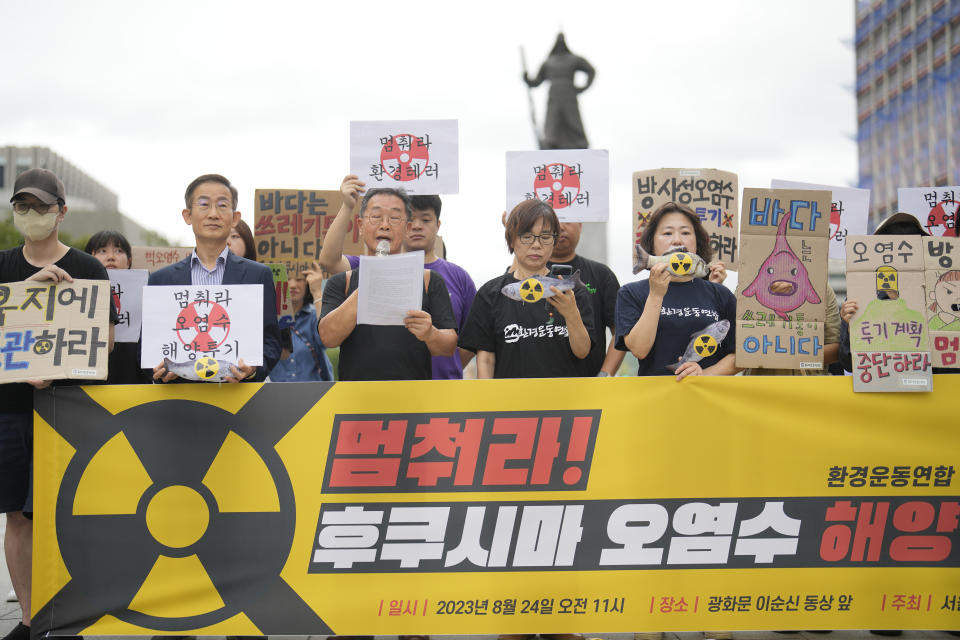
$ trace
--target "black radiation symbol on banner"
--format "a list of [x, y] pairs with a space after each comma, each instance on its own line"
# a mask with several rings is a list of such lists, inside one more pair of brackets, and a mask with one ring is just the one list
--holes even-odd
[[705, 334], [697, 337], [694, 342], [694, 348], [697, 354], [704, 358], [708, 357], [714, 354], [719, 346], [717, 342], [711, 335]]
[[216, 359], [209, 357], [200, 357], [195, 363], [194, 368], [197, 375], [202, 379], [208, 379], [216, 376], [219, 371], [219, 364]]
[[522, 299], [527, 302], [535, 302], [541, 299], [544, 291], [542, 283], [535, 278], [528, 278], [521, 283], [520, 288], [520, 295]]
[[46, 395], [36, 409], [77, 450], [64, 473], [56, 508], [56, 526], [59, 549], [71, 580], [33, 617], [35, 629], [75, 634], [107, 614], [144, 628], [173, 632], [210, 626], [242, 613], [264, 634], [328, 634], [332, 631], [280, 577], [293, 541], [296, 514], [292, 485], [275, 446], [329, 388], [331, 383], [317, 383], [309, 394], [283, 388], [295, 385], [265, 385], [235, 414], [202, 402], [179, 400], [151, 401], [112, 415], [78, 388], [57, 389], [57, 404], [69, 409], [70, 418], [53, 422], [53, 401]]
[[693, 260], [689, 254], [680, 252], [671, 255], [669, 265], [671, 271], [677, 275], [682, 276], [688, 275], [691, 273], [693, 265]]

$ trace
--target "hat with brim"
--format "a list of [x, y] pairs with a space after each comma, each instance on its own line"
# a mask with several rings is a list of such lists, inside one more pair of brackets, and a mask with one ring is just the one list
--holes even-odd
[[874, 233], [876, 235], [883, 235], [884, 230], [896, 224], [906, 224], [915, 228], [915, 232], [902, 234], [905, 235], [911, 235], [916, 234], [924, 236], [929, 236], [931, 235], [921, 224], [914, 215], [903, 212], [898, 212], [888, 217], [879, 223]]
[[22, 173], [15, 179], [13, 195], [9, 201], [13, 202], [19, 197], [26, 194], [33, 195], [46, 205], [51, 205], [60, 201], [65, 201], [65, 189], [63, 183], [51, 170], [36, 168]]

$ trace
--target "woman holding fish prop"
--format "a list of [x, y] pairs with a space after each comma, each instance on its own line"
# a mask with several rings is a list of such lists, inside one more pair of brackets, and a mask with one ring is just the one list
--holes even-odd
[[641, 237], [636, 272], [644, 268], [650, 268], [650, 279], [627, 284], [619, 290], [617, 305], [617, 348], [630, 350], [639, 360], [638, 375], [667, 375], [675, 372], [678, 381], [690, 375], [731, 375], [736, 373], [733, 329], [736, 315], [736, 299], [732, 292], [720, 284], [726, 275], [722, 262], [708, 268], [712, 252], [707, 234], [698, 217], [689, 207], [671, 202], [663, 205], [653, 214]]
[[591, 346], [590, 329], [592, 314], [586, 289], [577, 285], [577, 274], [563, 279], [550, 276], [547, 266], [559, 231], [559, 222], [553, 209], [542, 201], [531, 199], [518, 204], [507, 217], [505, 234], [508, 250], [515, 255], [515, 265], [509, 272], [486, 283], [478, 292], [459, 340], [460, 347], [477, 352], [478, 378], [571, 377], [578, 375], [576, 361], [588, 355]]

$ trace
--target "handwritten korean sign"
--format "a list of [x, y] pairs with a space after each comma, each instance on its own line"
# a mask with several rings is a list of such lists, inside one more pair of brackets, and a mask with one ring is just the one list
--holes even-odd
[[924, 238], [924, 276], [926, 288], [925, 306], [927, 315], [931, 355], [934, 367], [960, 368], [960, 238], [940, 237]]
[[193, 248], [189, 247], [146, 247], [132, 246], [131, 269], [145, 269], [151, 273], [161, 268], [176, 263], [192, 254]]
[[143, 301], [143, 332], [141, 366], [150, 369], [167, 357], [176, 362], [192, 361], [199, 357], [206, 356], [236, 364], [242, 358], [247, 365], [261, 365], [263, 342], [263, 295], [262, 284], [244, 285], [190, 286], [149, 286], [144, 288]]
[[738, 227], [739, 191], [737, 174], [715, 169], [687, 169], [666, 168], [633, 172], [633, 244], [638, 245], [642, 231], [653, 212], [662, 205], [671, 201], [689, 206], [699, 216], [709, 235], [715, 259], [725, 262], [729, 270], [735, 270], [738, 257]]
[[550, 150], [536, 151], [506, 152], [506, 172], [507, 212], [525, 199], [539, 199], [551, 205], [561, 222], [588, 222], [607, 221], [609, 212], [609, 155], [607, 150]]
[[739, 280], [737, 290], [737, 367], [749, 367], [803, 369], [821, 369], [823, 365], [823, 348], [827, 270], [827, 240], [831, 195], [829, 191], [744, 189], [740, 226], [742, 231]]
[[[343, 204], [343, 195], [338, 191], [329, 191], [286, 189], [256, 189], [255, 194], [255, 218], [254, 231], [258, 262], [285, 265], [290, 278], [297, 278], [319, 258], [326, 232]], [[361, 227], [355, 214], [344, 242], [343, 254], [362, 255], [365, 249], [359, 235]]]
[[848, 299], [857, 301], [859, 310], [849, 323], [853, 373], [854, 391], [932, 391], [931, 361], [928, 343], [927, 315], [924, 311], [924, 242], [920, 235], [886, 236], [849, 236], [847, 240], [847, 277]]
[[459, 191], [458, 120], [406, 120], [402, 121], [354, 121], [350, 123], [351, 154], [350, 171], [366, 182], [367, 188], [382, 187], [402, 187], [410, 194], [453, 194]]
[[71, 283], [17, 282], [0, 285], [0, 382], [69, 378], [97, 380], [106, 379], [109, 341], [110, 290], [108, 281], [78, 279]]
[[294, 323], [294, 319], [290, 302], [288, 276], [287, 269], [283, 264], [269, 263], [267, 265], [271, 270], [272, 275], [275, 288], [277, 307], [278, 324], [281, 329], [291, 327]]

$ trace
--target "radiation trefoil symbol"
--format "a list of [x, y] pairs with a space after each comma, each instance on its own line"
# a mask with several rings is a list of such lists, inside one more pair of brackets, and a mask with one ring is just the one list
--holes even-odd
[[718, 344], [714, 337], [707, 334], [705, 334], [697, 337], [694, 343], [694, 348], [697, 354], [704, 358], [708, 357], [714, 354], [718, 348]]
[[194, 364], [195, 373], [202, 379], [207, 379], [215, 377], [219, 371], [219, 365], [216, 359], [209, 357], [201, 357]]
[[523, 281], [520, 286], [520, 297], [527, 302], [536, 302], [542, 298], [544, 292], [542, 283], [535, 278], [531, 277]]
[[181, 399], [146, 402], [113, 415], [76, 386], [37, 398], [37, 413], [77, 450], [66, 468], [57, 496], [56, 527], [59, 550], [70, 579], [34, 616], [34, 627], [39, 633], [76, 634], [107, 616], [150, 630], [178, 632], [211, 626], [242, 614], [264, 634], [324, 635], [334, 633], [280, 576], [291, 549], [295, 524], [295, 504], [291, 482], [275, 446], [329, 388], [331, 383], [315, 383], [309, 393], [284, 388], [301, 385], [265, 385], [235, 414], [211, 404]]
[[680, 252], [671, 255], [669, 263], [669, 270], [676, 275], [681, 276], [690, 275], [693, 267], [693, 260], [689, 254]]

